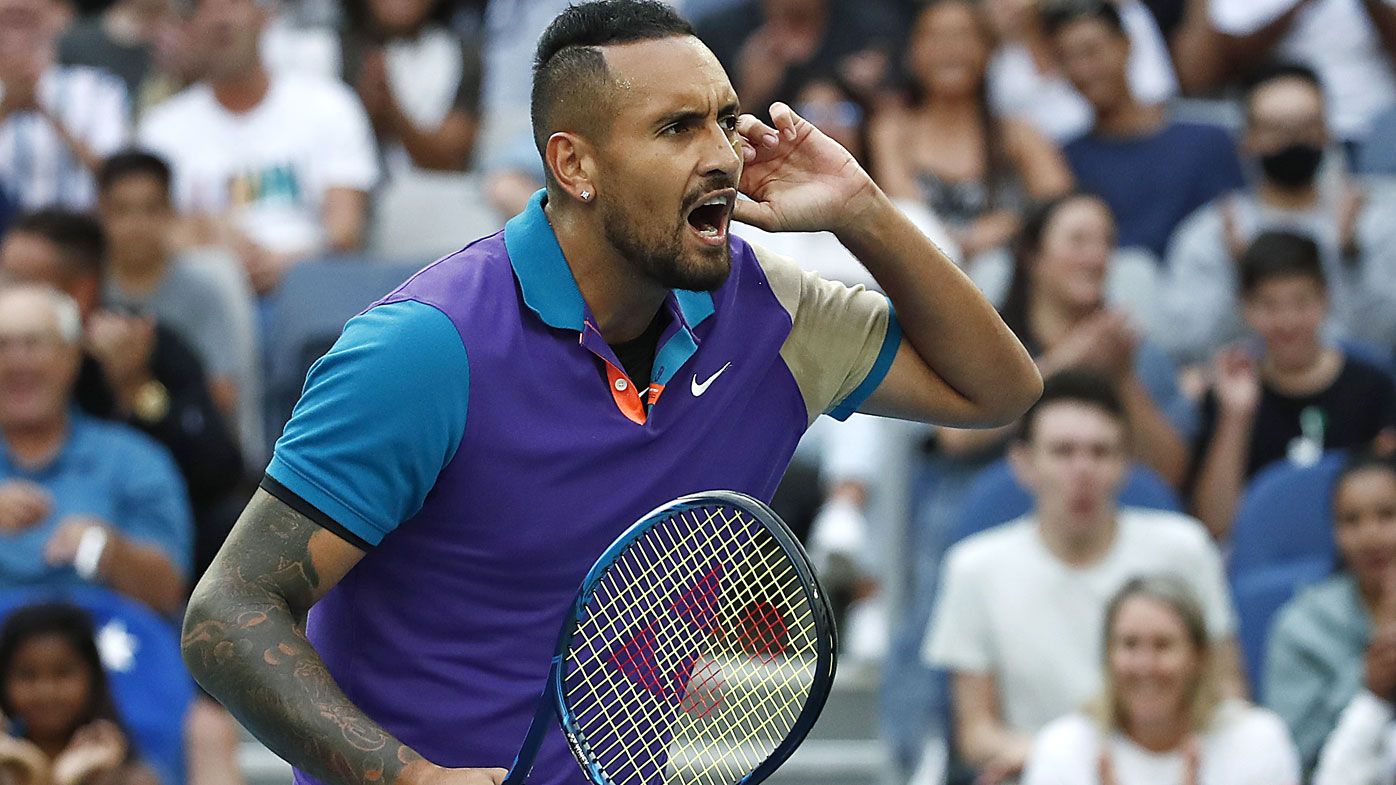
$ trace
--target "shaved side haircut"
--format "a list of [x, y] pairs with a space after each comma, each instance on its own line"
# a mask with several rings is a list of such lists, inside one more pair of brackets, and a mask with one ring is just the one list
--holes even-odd
[[[599, 47], [680, 36], [696, 36], [692, 26], [668, 5], [657, 0], [599, 0], [570, 6], [554, 20], [540, 38], [534, 63], [531, 99], [531, 117], [535, 143], [540, 155], [544, 155], [548, 138], [557, 131], [569, 130], [596, 137], [607, 129], [614, 112], [612, 107], [615, 83]], [[553, 183], [552, 171], [547, 170], [548, 183]]]

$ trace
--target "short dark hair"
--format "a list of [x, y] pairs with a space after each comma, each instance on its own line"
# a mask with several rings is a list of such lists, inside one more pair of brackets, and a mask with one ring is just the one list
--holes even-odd
[[1242, 82], [1242, 104], [1249, 118], [1251, 100], [1258, 90], [1274, 82], [1285, 79], [1295, 79], [1311, 85], [1322, 97], [1325, 93], [1324, 86], [1316, 71], [1308, 66], [1293, 62], [1273, 62], [1261, 66], [1247, 75]]
[[544, 153], [548, 138], [562, 126], [588, 121], [594, 122], [609, 115], [605, 108], [609, 101], [602, 95], [610, 75], [604, 57], [597, 47], [680, 36], [696, 36], [692, 26], [668, 5], [657, 0], [599, 0], [570, 6], [557, 16], [539, 39], [534, 63], [531, 99], [531, 116], [535, 143], [540, 155]]
[[1327, 283], [1317, 243], [1310, 236], [1282, 230], [1270, 230], [1262, 233], [1251, 242], [1240, 259], [1240, 289], [1243, 297], [1251, 295], [1264, 282], [1283, 277], [1300, 276], [1310, 278], [1321, 288], [1326, 290]]
[[1116, 388], [1109, 378], [1097, 372], [1084, 369], [1067, 369], [1049, 376], [1044, 382], [1042, 395], [1027, 411], [1020, 420], [1016, 438], [1019, 442], [1028, 443], [1033, 440], [1036, 422], [1044, 408], [1055, 403], [1069, 402], [1097, 408], [1116, 420], [1127, 430], [1127, 419], [1124, 406]]
[[103, 275], [105, 257], [107, 248], [106, 237], [101, 225], [94, 217], [88, 214], [54, 207], [49, 207], [23, 215], [10, 227], [10, 233], [24, 233], [38, 236], [57, 246], [64, 263], [74, 273], [99, 277]]
[[1043, 28], [1047, 35], [1053, 36], [1070, 24], [1085, 20], [1096, 20], [1104, 23], [1120, 36], [1128, 35], [1119, 11], [1114, 4], [1105, 0], [1059, 0], [1046, 6], [1041, 13]]
[[105, 193], [118, 181], [127, 177], [144, 175], [155, 178], [161, 185], [168, 197], [172, 181], [171, 168], [163, 158], [147, 151], [131, 149], [114, 154], [104, 161], [97, 173], [97, 181], [100, 193]]

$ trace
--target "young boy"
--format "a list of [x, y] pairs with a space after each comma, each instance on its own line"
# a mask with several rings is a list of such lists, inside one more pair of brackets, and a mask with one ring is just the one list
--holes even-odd
[[1259, 339], [1260, 353], [1256, 358], [1239, 346], [1224, 348], [1214, 358], [1214, 383], [1204, 402], [1192, 499], [1194, 512], [1220, 540], [1226, 537], [1246, 483], [1260, 468], [1285, 457], [1300, 463], [1315, 460], [1322, 451], [1364, 446], [1396, 425], [1396, 388], [1387, 373], [1325, 342], [1320, 332], [1329, 312], [1327, 285], [1316, 243], [1306, 236], [1274, 230], [1257, 236], [1240, 261], [1241, 302], [1245, 321]]

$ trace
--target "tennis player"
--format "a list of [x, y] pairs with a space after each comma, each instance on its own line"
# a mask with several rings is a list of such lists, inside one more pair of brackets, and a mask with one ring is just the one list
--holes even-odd
[[[347, 325], [339, 341], [313, 368], [260, 488], [190, 602], [183, 640], [185, 659], [200, 682], [272, 750], [295, 765], [297, 782], [484, 785], [499, 782], [524, 738], [564, 614], [589, 566], [632, 521], [676, 495], [722, 487], [769, 500], [804, 429], [821, 413], [842, 417], [859, 410], [964, 426], [1003, 424], [1017, 417], [1040, 393], [1040, 379], [1028, 355], [967, 278], [901, 215], [848, 153], [781, 103], [771, 107], [774, 128], [740, 112], [737, 96], [715, 57], [668, 6], [652, 0], [605, 0], [566, 9], [540, 39], [531, 117], [548, 184], [505, 229], [429, 266]], [[733, 217], [771, 231], [831, 231], [864, 263], [891, 298], [832, 284], [728, 234]], [[556, 728], [544, 744], [530, 781], [544, 785], [586, 782]]]

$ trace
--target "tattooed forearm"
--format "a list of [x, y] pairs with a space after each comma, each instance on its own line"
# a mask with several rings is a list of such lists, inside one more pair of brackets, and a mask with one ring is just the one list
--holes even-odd
[[313, 555], [329, 533], [269, 495], [259, 492], [243, 515], [212, 566], [196, 588], [185, 619], [182, 645], [185, 662], [197, 680], [269, 748], [301, 769], [325, 781], [347, 785], [365, 783], [391, 785], [406, 766], [422, 759], [348, 701], [303, 632], [307, 611], [349, 565], [331, 565], [323, 578]]

